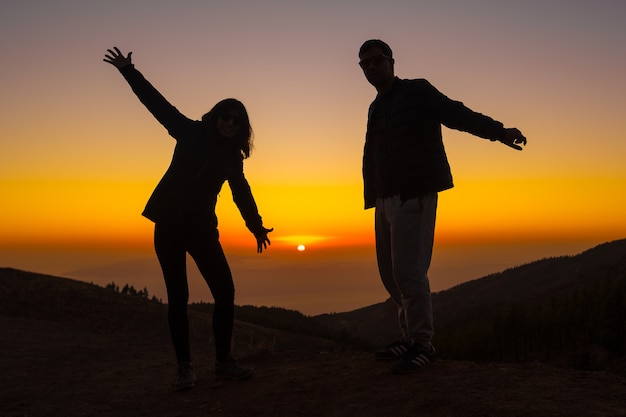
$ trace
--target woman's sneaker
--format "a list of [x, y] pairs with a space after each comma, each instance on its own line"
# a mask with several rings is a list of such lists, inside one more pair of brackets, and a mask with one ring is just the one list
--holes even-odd
[[216, 376], [217, 380], [235, 380], [239, 381], [248, 379], [253, 376], [254, 372], [253, 368], [241, 365], [232, 358], [227, 359], [216, 363]]
[[180, 391], [195, 387], [196, 377], [193, 368], [192, 364], [189, 362], [183, 362], [178, 365], [178, 374], [176, 379], [174, 383], [174, 391]]
[[416, 371], [434, 362], [436, 358], [436, 353], [434, 347], [431, 346], [429, 350], [421, 346], [414, 343], [408, 350], [401, 359], [392, 365], [391, 369], [394, 374], [402, 374]]
[[383, 350], [375, 352], [375, 358], [378, 360], [396, 360], [403, 357], [409, 349], [411, 345], [404, 341], [399, 341], [390, 344], [386, 346]]

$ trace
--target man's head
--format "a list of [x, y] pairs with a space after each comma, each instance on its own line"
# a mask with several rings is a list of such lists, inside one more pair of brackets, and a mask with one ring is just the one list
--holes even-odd
[[370, 39], [362, 44], [359, 51], [359, 64], [363, 71], [368, 81], [376, 88], [379, 93], [388, 91], [391, 87], [395, 76], [394, 71], [394, 62], [392, 50], [386, 43], [378, 39]]

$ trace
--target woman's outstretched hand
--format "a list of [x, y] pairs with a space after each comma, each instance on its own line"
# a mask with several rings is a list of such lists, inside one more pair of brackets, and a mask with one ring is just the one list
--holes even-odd
[[266, 250], [268, 245], [271, 245], [270, 239], [268, 237], [268, 233], [273, 231], [274, 229], [273, 228], [269, 229], [263, 228], [263, 231], [260, 233], [255, 234], [255, 235], [257, 242], [257, 251], [258, 253], [262, 253], [265, 248]]
[[112, 49], [107, 49], [107, 53], [103, 61], [107, 62], [113, 65], [117, 68], [120, 69], [124, 67], [132, 64], [131, 58], [132, 52], [129, 52], [126, 57], [116, 46]]

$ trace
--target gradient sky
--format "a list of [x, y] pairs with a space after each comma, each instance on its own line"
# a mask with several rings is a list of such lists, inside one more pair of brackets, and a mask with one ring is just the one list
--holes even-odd
[[[100, 282], [130, 282], [164, 298], [163, 287], [151, 248], [152, 224], [140, 215], [146, 200], [169, 163], [174, 142], [138, 101], [115, 68], [101, 61], [106, 49], [116, 45], [124, 52], [133, 51], [133, 63], [183, 114], [197, 119], [223, 97], [237, 97], [248, 107], [255, 135], [255, 150], [244, 168], [267, 227], [275, 227], [270, 252], [259, 256], [225, 186], [218, 205], [222, 241], [234, 271], [239, 303], [272, 304], [314, 313], [345, 310], [384, 300], [386, 296], [377, 278], [373, 256], [373, 211], [362, 210], [361, 160], [367, 108], [375, 94], [357, 65], [357, 51], [364, 39], [382, 38], [394, 49], [396, 74], [403, 78], [428, 78], [442, 93], [523, 132], [530, 142], [523, 152], [444, 128], [444, 139], [457, 187], [440, 195], [431, 287], [437, 291], [463, 281], [546, 256], [572, 254], [598, 243], [626, 237], [626, 144], [622, 125], [626, 117], [626, 3], [622, 1], [424, 1], [191, 1], [126, 0], [102, 2], [78, 0], [8, 0], [0, 4], [0, 91], [0, 265]], [[209, 292], [192, 272], [192, 299], [210, 300]], [[307, 251], [296, 252], [296, 244], [306, 244]]]

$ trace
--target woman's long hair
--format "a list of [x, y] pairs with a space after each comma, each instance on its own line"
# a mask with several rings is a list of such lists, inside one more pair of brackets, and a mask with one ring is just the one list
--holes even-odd
[[229, 139], [236, 145], [243, 155], [244, 159], [249, 157], [253, 146], [253, 133], [246, 108], [240, 101], [233, 98], [228, 98], [219, 102], [207, 113], [202, 116], [202, 122], [207, 126], [209, 133], [212, 137], [219, 137], [219, 132], [217, 128], [217, 119], [222, 115], [231, 112], [236, 112], [239, 117], [238, 119], [239, 131], [234, 137]]

